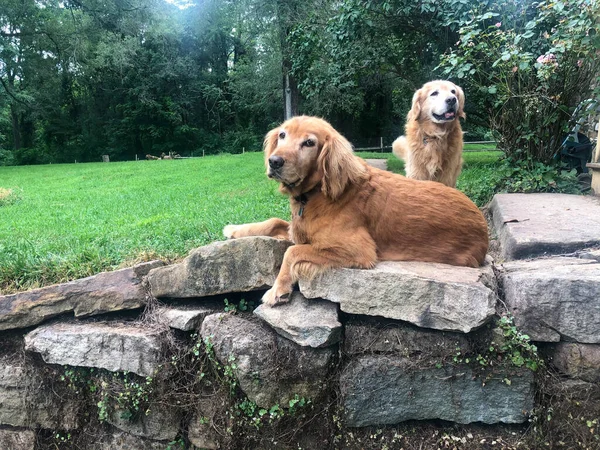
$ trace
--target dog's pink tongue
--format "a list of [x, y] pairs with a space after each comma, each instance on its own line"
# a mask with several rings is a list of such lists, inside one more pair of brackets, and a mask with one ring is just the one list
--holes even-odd
[[454, 112], [449, 112], [445, 113], [445, 118], [449, 118], [454, 117]]

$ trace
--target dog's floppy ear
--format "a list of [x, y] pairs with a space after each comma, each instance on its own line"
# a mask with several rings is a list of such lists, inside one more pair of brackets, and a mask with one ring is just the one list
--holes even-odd
[[459, 105], [457, 113], [458, 117], [462, 118], [466, 118], [466, 115], [464, 111], [465, 100], [465, 96], [463, 91], [460, 87], [455, 85], [456, 87], [457, 94], [458, 100]]
[[354, 154], [350, 143], [336, 131], [328, 135], [319, 155], [318, 162], [319, 169], [322, 174], [322, 190], [325, 195], [332, 200], [336, 200], [345, 190], [349, 183], [356, 183], [366, 176], [366, 170], [364, 166]]
[[268, 159], [272, 154], [277, 146], [278, 141], [279, 127], [269, 131], [265, 137], [263, 144], [263, 148], [265, 160], [265, 164], [268, 170], [269, 166]]
[[418, 120], [421, 112], [421, 108], [422, 98], [424, 94], [422, 87], [421, 89], [417, 90], [413, 96], [411, 108], [407, 115], [407, 120]]

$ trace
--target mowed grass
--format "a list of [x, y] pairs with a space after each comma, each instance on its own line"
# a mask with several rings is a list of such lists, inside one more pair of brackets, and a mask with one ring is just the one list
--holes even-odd
[[[262, 153], [247, 153], [242, 155], [224, 155], [169, 161], [148, 161], [12, 167], [0, 167], [0, 189], [6, 201], [0, 203], [0, 293], [7, 293], [74, 279], [156, 258], [178, 259], [186, 255], [191, 249], [223, 238], [221, 231], [225, 224], [261, 221], [273, 217], [289, 218], [288, 199], [278, 192], [276, 183], [266, 177]], [[460, 179], [473, 180], [472, 172], [485, 179], [485, 173], [492, 171], [500, 154], [496, 152], [465, 154], [465, 169]], [[403, 163], [389, 153], [384, 154], [392, 171], [402, 173]]]

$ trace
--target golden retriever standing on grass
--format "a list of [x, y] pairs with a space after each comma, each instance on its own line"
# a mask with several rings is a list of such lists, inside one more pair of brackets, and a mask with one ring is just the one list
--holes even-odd
[[449, 81], [438, 80], [427, 83], [414, 94], [411, 109], [408, 114], [405, 129], [406, 136], [401, 136], [392, 143], [393, 152], [397, 157], [405, 161], [406, 176], [413, 179], [437, 181], [454, 188], [462, 166], [463, 136], [459, 118], [465, 118], [464, 107], [465, 98], [462, 89]]
[[263, 297], [263, 302], [270, 305], [288, 301], [293, 285], [301, 278], [310, 278], [327, 269], [335, 267], [373, 268], [377, 261], [385, 260], [402, 261], [407, 260], [436, 262], [464, 266], [477, 267], [483, 263], [488, 247], [488, 237], [486, 221], [477, 207], [462, 193], [439, 183], [414, 180], [369, 166], [360, 158], [354, 155], [350, 143], [327, 122], [319, 118], [302, 116], [290, 119], [267, 134], [264, 144], [267, 175], [280, 183], [280, 191], [289, 196], [292, 215], [291, 223], [274, 217], [261, 223], [225, 226], [223, 233], [228, 239], [250, 236], [268, 236], [291, 240], [295, 243], [286, 251], [279, 274], [273, 286]]

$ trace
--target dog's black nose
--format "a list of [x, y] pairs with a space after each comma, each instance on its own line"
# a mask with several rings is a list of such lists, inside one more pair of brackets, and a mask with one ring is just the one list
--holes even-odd
[[446, 99], [446, 103], [450, 106], [454, 106], [457, 102], [457, 98], [455, 97], [450, 97]]
[[285, 162], [283, 158], [279, 156], [272, 156], [270, 157], [269, 158], [269, 164], [270, 168], [275, 170], [280, 168], [284, 165], [284, 161]]

